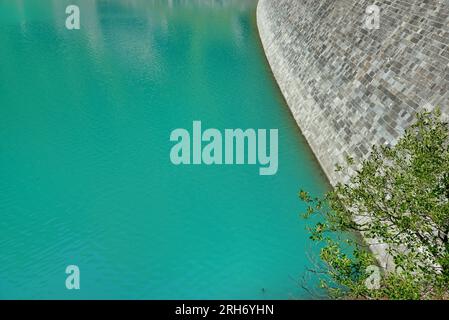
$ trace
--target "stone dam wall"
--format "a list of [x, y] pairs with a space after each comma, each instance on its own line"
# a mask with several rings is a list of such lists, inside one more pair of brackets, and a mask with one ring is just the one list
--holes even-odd
[[[260, 35], [266, 55], [279, 86], [300, 128], [332, 184], [345, 180], [334, 170], [337, 163], [343, 164], [348, 155], [360, 160], [367, 156], [372, 145], [394, 144], [408, 126], [413, 123], [415, 114], [424, 108], [429, 109], [439, 106], [445, 115], [449, 115], [449, 0], [258, 0], [257, 21]], [[366, 7], [376, 4], [380, 9], [380, 28], [369, 30], [366, 26]]]

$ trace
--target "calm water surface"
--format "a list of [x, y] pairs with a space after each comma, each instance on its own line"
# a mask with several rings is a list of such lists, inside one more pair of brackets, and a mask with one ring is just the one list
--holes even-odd
[[[125, 298], [192, 299], [196, 298], [273, 299], [310, 297], [298, 284], [311, 263], [306, 255], [317, 253], [310, 245], [304, 223], [298, 216], [304, 209], [296, 196], [300, 188], [319, 194], [326, 190], [327, 184], [302, 137], [273, 80], [259, 41], [255, 20], [256, 1], [204, 1], [0, 0], [0, 298]], [[203, 127], [226, 128], [279, 128], [279, 170], [276, 176], [258, 176], [258, 166], [173, 166], [170, 161], [170, 132], [176, 128], [191, 128], [193, 120], [202, 120]], [[81, 31], [65, 30], [65, 6], [78, 3], [81, 10]], [[81, 291], [70, 291], [65, 288], [65, 267], [72, 263], [81, 268]]]

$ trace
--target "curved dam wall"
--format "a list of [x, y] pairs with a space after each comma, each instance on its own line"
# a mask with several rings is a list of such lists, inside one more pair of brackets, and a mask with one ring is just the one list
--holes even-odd
[[[439, 105], [445, 115], [449, 114], [449, 0], [387, 0], [383, 1], [365, 0], [259, 0], [257, 12], [257, 21], [260, 35], [267, 58], [280, 88], [300, 128], [332, 184], [342, 181], [344, 177], [335, 172], [335, 164], [344, 162], [348, 155], [360, 160], [367, 156], [373, 144], [394, 144], [408, 126], [413, 122], [415, 113], [425, 108], [432, 109]], [[365, 9], [374, 4], [380, 8], [380, 20], [379, 29], [367, 29]]]

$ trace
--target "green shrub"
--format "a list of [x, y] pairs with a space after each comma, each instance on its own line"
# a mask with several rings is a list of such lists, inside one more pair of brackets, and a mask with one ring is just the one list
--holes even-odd
[[[409, 128], [395, 146], [373, 146], [369, 157], [357, 166], [349, 157], [347, 166], [353, 173], [347, 183], [340, 183], [322, 199], [311, 197], [305, 190], [299, 193], [300, 198], [309, 206], [304, 218], [319, 216], [321, 221], [310, 228], [311, 239], [323, 244], [320, 256], [326, 275], [321, 282], [321, 286], [327, 290], [331, 296], [338, 298], [371, 299], [448, 299], [449, 284], [449, 125], [442, 120], [441, 113], [438, 109], [433, 112], [423, 112], [418, 114], [416, 123]], [[376, 265], [377, 261], [364, 242], [349, 235], [362, 234], [364, 239], [375, 239], [378, 243], [387, 244], [387, 251], [394, 261], [394, 266], [381, 274], [380, 283], [374, 289], [366, 284], [372, 276], [369, 266]], [[342, 171], [341, 165], [337, 170]]]

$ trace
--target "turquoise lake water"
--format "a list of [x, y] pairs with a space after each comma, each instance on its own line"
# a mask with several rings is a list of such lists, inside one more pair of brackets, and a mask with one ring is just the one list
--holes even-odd
[[[273, 78], [258, 37], [255, 17], [256, 1], [247, 1], [43, 0], [0, 0], [0, 298], [119, 299], [270, 299], [311, 298], [299, 283], [311, 264], [308, 257], [318, 252], [312, 247], [300, 215], [304, 208], [297, 195], [301, 187], [319, 196], [328, 188], [326, 180], [301, 134]], [[191, 128], [193, 120], [201, 120], [204, 128], [279, 129], [279, 170], [275, 176], [259, 176], [257, 166], [174, 166], [170, 161], [170, 132], [176, 128]], [[81, 30], [70, 31], [65, 28], [65, 7], [70, 4], [78, 4], [81, 11]], [[81, 290], [67, 290], [65, 268], [73, 264], [79, 266], [81, 273]]]

